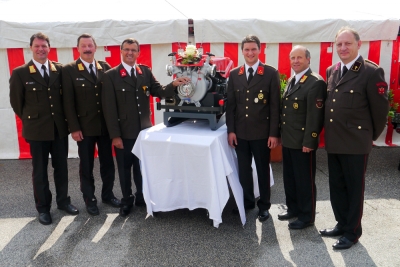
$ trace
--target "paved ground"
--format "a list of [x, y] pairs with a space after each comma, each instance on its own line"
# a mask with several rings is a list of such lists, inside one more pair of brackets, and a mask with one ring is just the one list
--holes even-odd
[[[326, 152], [322, 150], [317, 151], [317, 184], [318, 192], [317, 213], [315, 226], [300, 231], [288, 230], [286, 222], [278, 221], [277, 216], [284, 207], [284, 197], [282, 179], [282, 167], [280, 163], [272, 163], [275, 180], [275, 184], [272, 189], [272, 218], [261, 224], [256, 219], [257, 209], [247, 213], [247, 223], [243, 229], [238, 215], [231, 214], [231, 210], [235, 205], [232, 197], [228, 202], [222, 216], [223, 222], [217, 230], [211, 226], [204, 210], [200, 209], [192, 211], [184, 210], [162, 213], [158, 216], [145, 219], [146, 213], [144, 208], [135, 208], [133, 214], [126, 219], [119, 217], [116, 209], [99, 204], [101, 215], [92, 217], [86, 213], [79, 189], [77, 174], [78, 159], [69, 159], [70, 194], [73, 202], [82, 212], [76, 216], [70, 216], [56, 209], [55, 201], [51, 211], [53, 218], [53, 225], [43, 226], [38, 222], [33, 200], [30, 176], [31, 172], [31, 160], [0, 160], [0, 266], [400, 266], [400, 173], [397, 169], [400, 156], [400, 148], [374, 148], [370, 155], [366, 181], [365, 202], [363, 225], [364, 233], [359, 242], [348, 251], [333, 251], [331, 246], [336, 240], [332, 238], [322, 238], [318, 233], [318, 229], [335, 226], [329, 199]], [[120, 197], [119, 183], [115, 183], [115, 194]], [[98, 163], [96, 163], [96, 174], [98, 174]], [[54, 193], [54, 183], [50, 184]], [[97, 178], [97, 189], [100, 185]]]

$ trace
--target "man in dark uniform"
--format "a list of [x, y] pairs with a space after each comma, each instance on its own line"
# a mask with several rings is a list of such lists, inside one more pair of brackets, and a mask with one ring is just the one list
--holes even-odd
[[283, 156], [283, 175], [287, 209], [288, 210], [278, 215], [278, 219], [285, 220], [297, 217], [298, 219], [288, 224], [290, 229], [301, 229], [313, 225], [315, 220], [316, 192], [315, 178], [316, 166], [316, 151], [318, 147], [319, 139], [318, 138], [323, 126], [324, 114], [324, 104], [326, 97], [326, 83], [320, 75], [312, 72], [310, 68], [310, 53], [304, 46], [294, 46], [290, 54], [290, 62], [295, 74], [289, 81], [282, 98], [281, 133]]
[[47, 60], [50, 49], [50, 42], [48, 36], [42, 33], [36, 33], [30, 39], [30, 48], [34, 58], [26, 64], [13, 70], [10, 80], [10, 102], [14, 111], [22, 121], [23, 125], [22, 135], [30, 145], [33, 166], [32, 179], [36, 208], [39, 213], [39, 222], [45, 225], [53, 223], [50, 213], [52, 201], [52, 195], [50, 191], [47, 171], [49, 154], [51, 154], [56, 192], [57, 208], [63, 210], [70, 214], [76, 215], [80, 212], [71, 204], [68, 194], [68, 170], [67, 166], [68, 146], [68, 131], [62, 104], [61, 73], [61, 64]]
[[[166, 86], [161, 86], [147, 66], [137, 64], [136, 61], [140, 53], [140, 47], [137, 40], [130, 38], [123, 41], [121, 45], [121, 53], [122, 61], [120, 65], [106, 72], [103, 78], [103, 91], [102, 96], [105, 118], [112, 143], [115, 149], [122, 194], [120, 213], [121, 216], [127, 216], [130, 212], [134, 202], [136, 206], [145, 206], [142, 189], [142, 177], [139, 164], [139, 159], [131, 152], [140, 131], [152, 126], [151, 120], [150, 101], [150, 96], [163, 97], [174, 96], [176, 86], [186, 83], [190, 81], [187, 77], [182, 77], [175, 80]], [[133, 165], [133, 177], [137, 190], [136, 197], [132, 194], [131, 181], [131, 171]]]
[[372, 141], [377, 139], [385, 127], [389, 107], [387, 91], [388, 87], [385, 81], [383, 69], [371, 61], [363, 59], [358, 53], [361, 43], [359, 35], [355, 30], [348, 27], [343, 27], [338, 32], [335, 38], [336, 49], [341, 61], [327, 69], [327, 87], [328, 95], [325, 106], [325, 141], [328, 158], [330, 194], [331, 203], [337, 224], [334, 228], [321, 230], [321, 236], [341, 236], [332, 247], [336, 249], [347, 249], [357, 242], [362, 234], [361, 221], [363, 210], [365, 178], [368, 156], [372, 147]]
[[80, 161], [79, 170], [81, 191], [86, 205], [87, 212], [91, 215], [98, 215], [99, 211], [95, 194], [95, 183], [93, 174], [95, 145], [97, 144], [100, 166], [100, 173], [103, 184], [101, 194], [102, 202], [115, 207], [120, 207], [120, 201], [114, 196], [113, 191], [115, 176], [115, 170], [112, 152], [111, 141], [108, 134], [101, 106], [102, 77], [105, 71], [111, 69], [110, 65], [104, 61], [95, 60], [94, 56], [97, 46], [93, 37], [88, 34], [83, 34], [78, 37], [77, 44], [77, 48], [80, 55], [79, 59], [67, 65], [63, 66], [63, 84], [64, 94], [63, 98], [65, 114], [68, 122], [69, 130], [73, 139], [77, 142]]
[[[260, 47], [260, 40], [255, 35], [248, 35], [242, 40], [241, 49], [246, 63], [242, 66], [238, 67], [230, 72], [228, 87], [228, 94], [226, 116], [226, 120], [228, 135], [228, 142], [230, 146], [236, 148], [238, 161], [239, 179], [243, 189], [244, 199], [244, 206], [246, 210], [255, 208], [255, 200], [253, 186], [252, 167], [251, 167], [253, 155], [257, 170], [260, 195], [257, 205], [259, 209], [258, 217], [260, 221], [264, 221], [269, 218], [270, 200], [270, 171], [269, 167], [270, 155], [270, 149], [274, 148], [278, 145], [279, 131], [279, 125], [280, 83], [278, 71], [274, 68], [259, 61]], [[237, 208], [232, 211], [238, 213]]]

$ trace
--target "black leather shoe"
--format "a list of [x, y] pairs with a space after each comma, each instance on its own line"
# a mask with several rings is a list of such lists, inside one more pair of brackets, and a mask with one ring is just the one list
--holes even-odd
[[115, 198], [112, 198], [108, 200], [102, 200], [102, 202], [116, 208], [121, 207], [121, 203], [120, 200], [114, 197]]
[[298, 216], [292, 213], [287, 211], [285, 211], [279, 214], [278, 215], [278, 219], [282, 221], [285, 220], [289, 220], [289, 219], [297, 217]]
[[[254, 206], [245, 206], [245, 211], [247, 211], [251, 210], [255, 208]], [[237, 207], [233, 209], [232, 212], [234, 214], [239, 214], [239, 210]]]
[[269, 211], [267, 210], [260, 210], [258, 214], [258, 218], [260, 222], [266, 221], [270, 216]]
[[330, 228], [321, 230], [319, 231], [322, 236], [326, 236], [330, 237], [339, 236], [344, 234], [344, 231], [340, 229], [336, 226], [334, 228]]
[[133, 205], [124, 205], [119, 209], [121, 210], [119, 212], [120, 216], [125, 217], [128, 215], [129, 215]]
[[50, 213], [46, 212], [44, 213], [39, 213], [39, 217], [38, 218], [40, 223], [44, 225], [48, 225], [52, 223], [52, 219]]
[[297, 221], [294, 221], [288, 224], [288, 227], [291, 229], [303, 229], [310, 226], [314, 225], [314, 223], [306, 223], [299, 220], [295, 220]]
[[353, 242], [347, 239], [347, 238], [343, 236], [341, 237], [331, 246], [335, 249], [347, 249], [351, 247], [358, 241], [354, 242]]
[[137, 199], [136, 197], [135, 202], [135, 206], [141, 207], [146, 206], [146, 204], [144, 200], [145, 199]]
[[89, 214], [93, 216], [99, 215], [99, 210], [97, 206], [98, 205], [86, 205], [86, 209]]
[[65, 205], [56, 207], [59, 208], [57, 209], [63, 210], [68, 213], [72, 215], [76, 215], [80, 213], [79, 212], [77, 208], [71, 204], [67, 204]]

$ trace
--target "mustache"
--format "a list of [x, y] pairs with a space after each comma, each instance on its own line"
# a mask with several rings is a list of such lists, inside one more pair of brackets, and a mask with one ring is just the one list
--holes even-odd
[[84, 51], [86, 52], [82, 52], [85, 54], [92, 54], [92, 51]]

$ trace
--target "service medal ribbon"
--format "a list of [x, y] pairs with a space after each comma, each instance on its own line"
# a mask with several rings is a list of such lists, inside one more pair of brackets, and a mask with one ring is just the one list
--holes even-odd
[[123, 68], [120, 70], [120, 74], [122, 78], [127, 76], [127, 72], [126, 72], [125, 68]]
[[136, 65], [136, 72], [141, 75], [142, 75], [142, 72], [138, 65]]
[[34, 65], [30, 65], [29, 68], [29, 70], [31, 74], [36, 73], [36, 69]]
[[241, 66], [240, 70], [239, 71], [238, 75], [242, 75], [244, 72], [244, 66]]
[[257, 74], [262, 75], [264, 74], [264, 67], [262, 66], [258, 66], [257, 73]]
[[84, 67], [82, 63], [79, 63], [78, 66], [78, 70], [80, 71], [84, 71], [85, 68]]
[[103, 69], [101, 65], [97, 62], [96, 63], [96, 67], [98, 70], [102, 70]]

